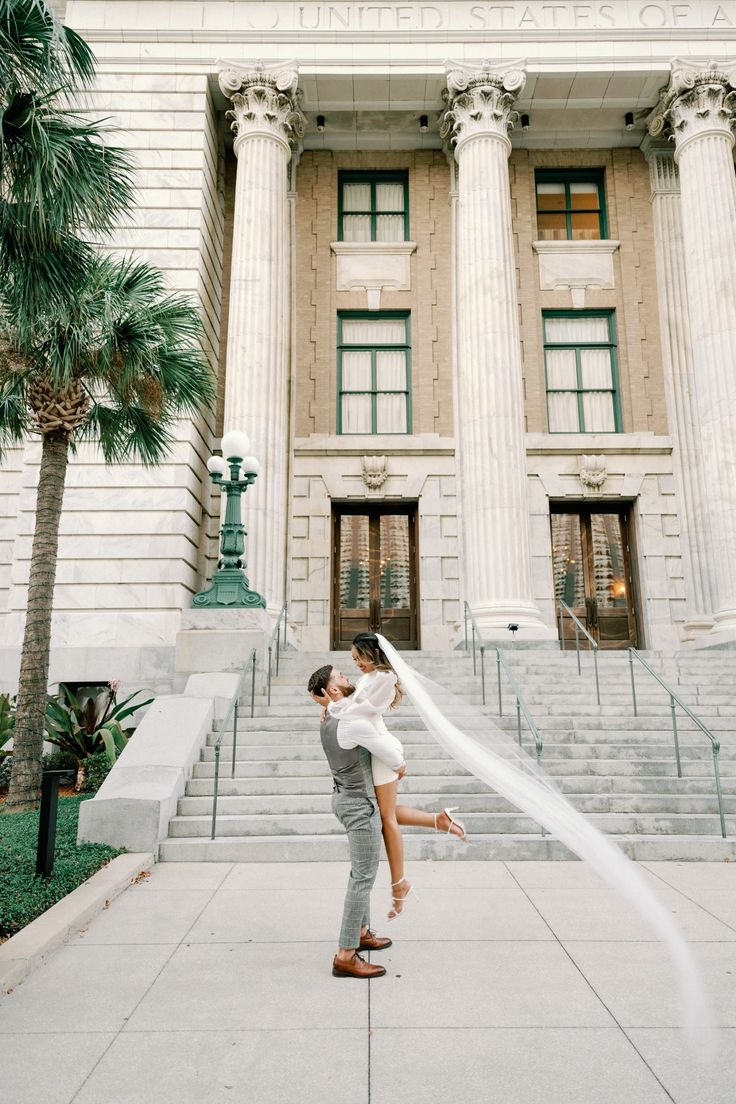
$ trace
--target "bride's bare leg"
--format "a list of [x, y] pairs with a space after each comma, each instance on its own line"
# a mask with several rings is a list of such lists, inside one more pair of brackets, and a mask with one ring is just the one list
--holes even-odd
[[462, 836], [462, 830], [456, 825], [451, 825], [450, 819], [443, 810], [436, 814], [426, 812], [410, 807], [398, 805], [395, 810], [397, 820], [399, 825], [430, 828], [446, 833], [450, 827], [452, 835]]
[[391, 875], [393, 906], [389, 916], [397, 915], [403, 908], [403, 899], [411, 888], [409, 882], [404, 880], [404, 852], [403, 839], [398, 822], [396, 801], [398, 782], [394, 781], [375, 787], [376, 797], [382, 821], [382, 832]]

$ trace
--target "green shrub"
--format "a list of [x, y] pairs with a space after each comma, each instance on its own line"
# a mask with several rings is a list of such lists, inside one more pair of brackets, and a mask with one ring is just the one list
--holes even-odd
[[12, 753], [0, 759], [0, 790], [9, 787], [12, 767]]
[[96, 793], [102, 784], [112, 768], [106, 751], [100, 751], [86, 758], [81, 765], [85, 773], [81, 793]]
[[0, 812], [0, 940], [13, 935], [73, 890], [121, 851], [102, 844], [76, 844], [79, 807], [85, 797], [61, 797], [59, 801], [54, 871], [50, 879], [36, 878], [35, 869], [39, 816], [38, 811], [16, 813]]
[[77, 761], [71, 753], [62, 749], [58, 749], [53, 752], [43, 754], [42, 765], [44, 770], [63, 770], [65, 769], [76, 770], [77, 766]]

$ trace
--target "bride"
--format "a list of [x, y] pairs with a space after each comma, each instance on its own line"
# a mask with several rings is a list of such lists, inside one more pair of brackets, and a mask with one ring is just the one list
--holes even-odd
[[[357, 730], [367, 725], [396, 742], [399, 753], [403, 755], [400, 743], [386, 728], [382, 715], [389, 709], [396, 708], [402, 699], [404, 691], [375, 634], [361, 633], [355, 637], [351, 651], [352, 659], [362, 674], [352, 695], [329, 698], [329, 692], [317, 700], [339, 719], [338, 740], [349, 739], [351, 727]], [[375, 755], [371, 755], [373, 780], [382, 823], [382, 831], [391, 874], [392, 906], [387, 918], [394, 919], [403, 911], [405, 901], [413, 887], [404, 874], [404, 846], [400, 826], [423, 827], [453, 835], [463, 842], [468, 842], [464, 825], [453, 817], [454, 808], [446, 808], [436, 813], [428, 813], [412, 807], [397, 804], [399, 774]]]

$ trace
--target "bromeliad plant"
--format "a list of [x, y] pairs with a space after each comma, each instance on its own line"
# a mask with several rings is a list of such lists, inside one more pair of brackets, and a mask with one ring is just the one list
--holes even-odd
[[0, 697], [0, 761], [7, 756], [12, 755], [11, 751], [5, 749], [5, 745], [13, 738], [15, 725], [15, 699], [8, 694], [2, 694]]
[[45, 722], [46, 738], [60, 748], [70, 753], [78, 763], [76, 785], [77, 790], [83, 789], [86, 775], [86, 759], [104, 750], [111, 767], [126, 746], [131, 730], [122, 728], [122, 722], [152, 702], [153, 698], [133, 702], [143, 691], [136, 691], [119, 703], [116, 699], [116, 683], [111, 683], [101, 693], [98, 687], [84, 687], [75, 694], [67, 684], [60, 684], [58, 698], [49, 696], [46, 706]]

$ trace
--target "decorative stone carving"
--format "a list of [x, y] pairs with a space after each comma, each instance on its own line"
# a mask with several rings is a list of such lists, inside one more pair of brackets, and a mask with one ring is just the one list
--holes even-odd
[[297, 88], [298, 72], [296, 63], [265, 65], [259, 61], [245, 67], [230, 65], [219, 73], [220, 90], [231, 100], [233, 107], [227, 114], [236, 136], [234, 146], [236, 154], [244, 138], [254, 134], [267, 134], [287, 144], [290, 150], [297, 147], [304, 133], [306, 120], [300, 108]]
[[601, 489], [607, 478], [607, 473], [605, 457], [601, 454], [597, 455], [580, 455], [579, 477], [581, 484], [586, 488], [593, 491], [597, 491]]
[[508, 134], [518, 120], [518, 113], [512, 108], [526, 81], [525, 63], [521, 61], [499, 64], [484, 61], [478, 66], [471, 66], [461, 62], [451, 62], [447, 77], [447, 88], [442, 95], [448, 107], [441, 119], [440, 136], [453, 142], [457, 151], [461, 143], [475, 134], [494, 135], [509, 143]]
[[731, 138], [736, 102], [736, 65], [721, 65], [712, 60], [703, 68], [685, 59], [673, 59], [670, 84], [662, 92], [657, 106], [647, 122], [651, 137], [659, 137], [669, 132], [676, 137], [678, 154], [687, 141], [700, 136], [720, 133]]
[[387, 460], [386, 456], [364, 456], [362, 462], [362, 475], [365, 486], [371, 491], [376, 491], [380, 489], [386, 481], [388, 477]]

